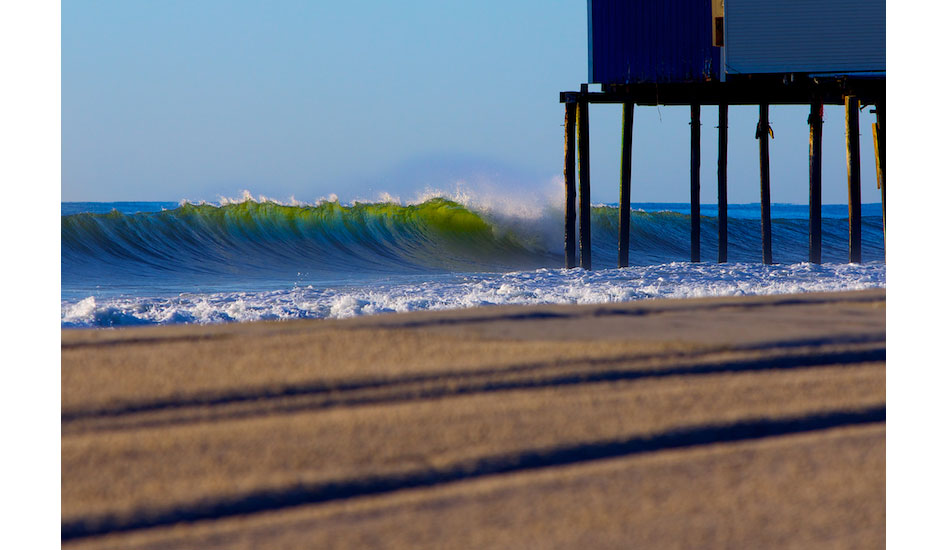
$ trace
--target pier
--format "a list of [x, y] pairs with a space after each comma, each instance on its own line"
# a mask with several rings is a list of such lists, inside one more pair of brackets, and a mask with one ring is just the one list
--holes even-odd
[[[718, 107], [718, 262], [728, 262], [728, 108], [733, 105], [750, 105], [759, 107], [759, 119], [755, 137], [759, 142], [762, 243], [762, 262], [772, 264], [769, 107], [810, 105], [809, 125], [809, 262], [821, 263], [822, 126], [824, 105], [843, 105], [846, 115], [847, 183], [849, 211], [849, 262], [861, 263], [861, 188], [858, 120], [861, 107], [874, 105], [874, 160], [883, 208], [885, 201], [885, 128], [884, 1], [874, 0], [858, 11], [848, 1], [828, 0], [819, 6], [812, 2], [777, 1], [766, 5], [752, 0], [674, 0], [662, 3], [639, 0], [589, 0], [588, 5], [588, 80], [576, 91], [561, 91], [559, 101], [565, 105], [565, 268], [578, 267], [575, 243], [579, 244], [580, 268], [591, 269], [589, 130], [589, 104], [622, 104], [622, 134], [617, 267], [628, 266], [634, 106], [690, 106], [690, 149], [691, 261], [700, 262], [700, 106]], [[601, 91], [590, 91], [591, 84], [600, 84]]]

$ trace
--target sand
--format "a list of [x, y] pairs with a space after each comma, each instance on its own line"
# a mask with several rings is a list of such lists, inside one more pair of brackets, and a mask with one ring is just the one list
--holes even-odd
[[582, 306], [497, 307], [334, 320], [62, 331], [62, 531], [65, 548], [630, 548], [872, 548], [884, 546], [885, 482], [885, 292], [875, 291], [658, 301]]

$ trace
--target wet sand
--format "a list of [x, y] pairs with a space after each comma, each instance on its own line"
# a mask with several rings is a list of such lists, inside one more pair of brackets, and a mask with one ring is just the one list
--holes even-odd
[[872, 548], [884, 546], [885, 484], [885, 292], [876, 291], [640, 302], [584, 306], [499, 307], [390, 315], [335, 321], [305, 321], [62, 332], [62, 532], [65, 547], [76, 548], [628, 548], [634, 546], [660, 548]]

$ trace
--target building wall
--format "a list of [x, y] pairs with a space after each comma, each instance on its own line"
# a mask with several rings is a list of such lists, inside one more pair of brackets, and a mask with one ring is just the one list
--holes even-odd
[[725, 0], [725, 38], [724, 69], [727, 74], [785, 73], [842, 73], [885, 72], [885, 0]]
[[588, 0], [589, 54], [589, 82], [607, 84], [651, 83], [656, 82], [689, 82], [719, 79], [720, 49], [712, 46], [711, 15], [711, 0]]

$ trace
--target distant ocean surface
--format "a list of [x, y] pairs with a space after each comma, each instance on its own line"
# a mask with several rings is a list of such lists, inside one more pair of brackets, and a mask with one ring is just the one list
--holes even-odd
[[323, 202], [311, 205], [287, 205], [266, 201], [226, 201], [220, 205], [165, 202], [61, 203], [61, 326], [66, 327], [107, 327], [135, 325], [248, 321], [266, 319], [337, 318], [388, 312], [458, 308], [495, 304], [597, 303], [671, 297], [762, 294], [859, 289], [885, 286], [883, 223], [880, 204], [863, 204], [863, 265], [848, 265], [847, 205], [825, 205], [822, 211], [823, 265], [808, 264], [808, 206], [772, 204], [774, 266], [761, 265], [761, 234], [759, 204], [729, 205], [729, 263], [717, 264], [716, 205], [702, 206], [701, 263], [689, 263], [689, 205], [649, 203], [631, 205], [630, 268], [616, 269], [618, 214], [616, 204], [592, 208], [592, 271], [563, 269], [563, 210], [554, 206], [486, 206], [434, 196], [415, 204]]

